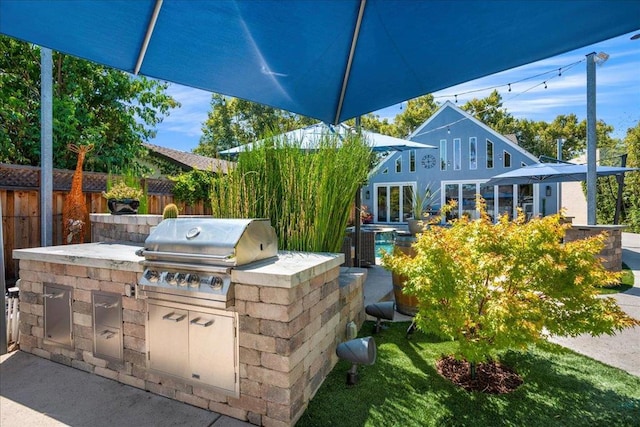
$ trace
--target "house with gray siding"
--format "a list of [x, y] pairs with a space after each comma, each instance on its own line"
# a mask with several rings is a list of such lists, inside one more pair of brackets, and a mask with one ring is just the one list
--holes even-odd
[[421, 196], [430, 195], [427, 209], [437, 211], [450, 200], [457, 200], [457, 209], [450, 214], [450, 219], [467, 215], [475, 219], [478, 215], [475, 198], [478, 192], [486, 200], [488, 213], [495, 219], [504, 213], [514, 218], [519, 206], [529, 217], [539, 215], [549, 215], [557, 212], [557, 184], [500, 185], [496, 186], [485, 184], [492, 176], [538, 162], [537, 158], [518, 145], [515, 139], [502, 135], [450, 102], [446, 102], [423, 124], [410, 135], [407, 139], [438, 147], [393, 152], [372, 171], [368, 183], [362, 188], [362, 202], [373, 215], [373, 223], [402, 224], [411, 217], [414, 194]]

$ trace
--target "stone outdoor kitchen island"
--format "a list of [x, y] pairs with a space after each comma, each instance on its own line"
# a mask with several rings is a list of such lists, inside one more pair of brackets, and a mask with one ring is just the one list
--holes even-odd
[[[366, 270], [340, 268], [344, 255], [294, 252], [280, 252], [273, 261], [232, 269], [231, 276], [235, 294], [234, 304], [222, 313], [235, 319], [239, 393], [225, 393], [214, 387], [202, 386], [148, 369], [148, 321], [149, 303], [135, 292], [143, 270], [141, 258], [134, 253], [141, 247], [127, 244], [99, 242], [95, 243], [15, 250], [13, 257], [20, 260], [20, 346], [23, 351], [164, 396], [259, 425], [292, 426], [303, 413], [308, 403], [337, 361], [335, 346], [345, 340], [347, 322], [354, 321], [359, 328], [364, 320], [363, 287]], [[48, 303], [49, 311], [68, 309], [67, 321], [51, 320], [45, 308]], [[115, 311], [114, 317], [101, 314], [107, 309]]]

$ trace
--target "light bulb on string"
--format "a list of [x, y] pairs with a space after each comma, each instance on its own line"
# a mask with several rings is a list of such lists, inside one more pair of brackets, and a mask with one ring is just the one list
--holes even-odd
[[544, 89], [547, 89], [547, 84], [545, 80], [544, 85]]
[[508, 87], [508, 92], [511, 92], [511, 85], [509, 82]]

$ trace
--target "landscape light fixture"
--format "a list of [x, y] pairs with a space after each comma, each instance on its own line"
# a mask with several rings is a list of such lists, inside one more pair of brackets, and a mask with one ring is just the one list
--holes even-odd
[[382, 327], [381, 322], [382, 319], [387, 320], [393, 320], [395, 312], [395, 301], [387, 301], [385, 302], [380, 302], [367, 305], [365, 309], [366, 314], [376, 318], [376, 322], [374, 331], [375, 335], [379, 333]]
[[376, 345], [373, 337], [366, 337], [364, 338], [359, 338], [347, 341], [339, 344], [336, 349], [336, 353], [338, 357], [352, 363], [352, 366], [347, 373], [346, 385], [354, 385], [358, 383], [357, 364], [373, 365], [376, 359], [377, 351]]

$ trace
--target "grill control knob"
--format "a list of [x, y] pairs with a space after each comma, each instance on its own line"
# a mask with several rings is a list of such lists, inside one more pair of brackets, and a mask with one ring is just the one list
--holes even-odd
[[184, 273], [181, 273], [177, 274], [176, 278], [178, 286], [186, 286], [187, 284], [187, 275]]
[[190, 274], [188, 277], [188, 283], [189, 287], [191, 287], [195, 288], [199, 287], [200, 281], [200, 279], [198, 275], [196, 274]]
[[221, 289], [223, 284], [223, 280], [221, 277], [217, 276], [213, 276], [211, 279], [210, 287], [215, 290], [217, 290]]
[[166, 273], [165, 280], [169, 285], [177, 285], [176, 273], [168, 273], [170, 272]]
[[154, 270], [147, 270], [145, 277], [148, 281], [154, 283], [159, 281], [160, 277], [160, 275], [158, 271]]

